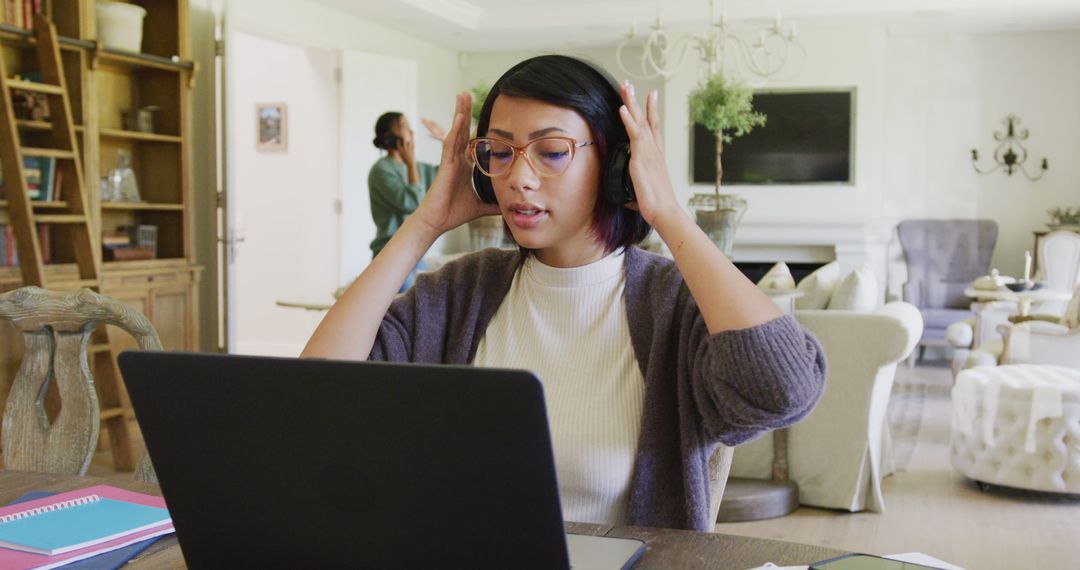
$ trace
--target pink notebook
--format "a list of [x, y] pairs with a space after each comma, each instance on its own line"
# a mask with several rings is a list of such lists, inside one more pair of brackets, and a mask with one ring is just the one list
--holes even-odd
[[[174, 532], [171, 521], [111, 540], [51, 556], [0, 548], [0, 568], [7, 570], [48, 569], [107, 552], [153, 537]], [[129, 491], [105, 485], [100, 485], [63, 493], [0, 508], [0, 517], [74, 500], [94, 495], [104, 498], [161, 508], [167, 508], [163, 498]]]

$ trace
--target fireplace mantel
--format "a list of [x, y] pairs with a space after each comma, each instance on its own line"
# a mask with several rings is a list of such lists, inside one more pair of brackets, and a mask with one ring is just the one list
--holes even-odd
[[877, 220], [860, 223], [844, 222], [827, 223], [823, 222], [744, 221], [736, 232], [733, 256], [736, 262], [812, 262], [825, 263], [835, 260], [839, 262], [842, 276], [866, 262], [874, 271], [883, 292], [887, 281], [887, 253], [897, 222], [889, 220]]

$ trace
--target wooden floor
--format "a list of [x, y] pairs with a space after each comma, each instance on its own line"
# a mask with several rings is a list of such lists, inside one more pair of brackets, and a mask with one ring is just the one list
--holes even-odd
[[883, 480], [886, 508], [884, 513], [848, 513], [804, 507], [784, 518], [748, 523], [725, 523], [716, 525], [717, 532], [821, 545], [882, 555], [918, 551], [969, 569], [1080, 568], [1080, 499], [1068, 499], [1053, 495], [995, 488], [986, 494], [951, 468], [949, 461], [949, 391], [952, 377], [947, 367], [919, 366], [912, 370], [901, 368], [896, 381], [926, 382], [928, 395], [914, 452], [906, 469]]
[[[803, 507], [784, 518], [749, 523], [717, 524], [716, 532], [784, 540], [878, 554], [920, 551], [968, 569], [1080, 568], [1080, 499], [1066, 499], [1052, 495], [995, 489], [985, 494], [951, 468], [948, 455], [950, 374], [947, 368], [921, 365], [911, 370], [902, 367], [898, 372], [897, 382], [921, 382], [927, 384], [927, 398], [913, 452], [905, 471], [887, 477], [882, 484], [887, 508], [884, 513], [848, 513]], [[125, 479], [132, 475], [113, 471], [108, 453], [98, 453], [89, 471], [92, 475]], [[139, 457], [142, 452], [142, 442], [138, 441]]]

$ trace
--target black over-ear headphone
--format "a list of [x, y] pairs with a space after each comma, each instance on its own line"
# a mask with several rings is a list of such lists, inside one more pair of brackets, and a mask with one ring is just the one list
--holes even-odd
[[[601, 192], [608, 203], [620, 205], [636, 200], [633, 185], [629, 170], [630, 149], [629, 142], [621, 142], [609, 148], [608, 160], [601, 171]], [[497, 202], [491, 179], [480, 171], [478, 167], [474, 164], [471, 177], [473, 189], [479, 199], [483, 202], [493, 204]], [[590, 68], [618, 93], [620, 88], [610, 75], [585, 60], [577, 60]]]

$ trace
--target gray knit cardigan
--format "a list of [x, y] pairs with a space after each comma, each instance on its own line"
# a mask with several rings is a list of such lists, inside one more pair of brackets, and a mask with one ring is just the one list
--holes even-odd
[[[646, 384], [641, 428], [631, 483], [629, 514], [633, 525], [712, 531], [714, 521], [709, 520], [710, 493], [708, 459], [719, 443], [734, 446], [798, 421], [811, 411], [824, 389], [825, 357], [817, 340], [788, 315], [755, 327], [711, 335], [674, 262], [634, 247], [625, 254], [625, 298], [630, 338]], [[369, 358], [373, 360], [428, 363], [471, 364], [489, 323], [508, 292], [521, 259], [519, 252], [489, 249], [454, 260], [436, 272], [420, 275], [412, 289], [395, 299], [382, 322]]]

